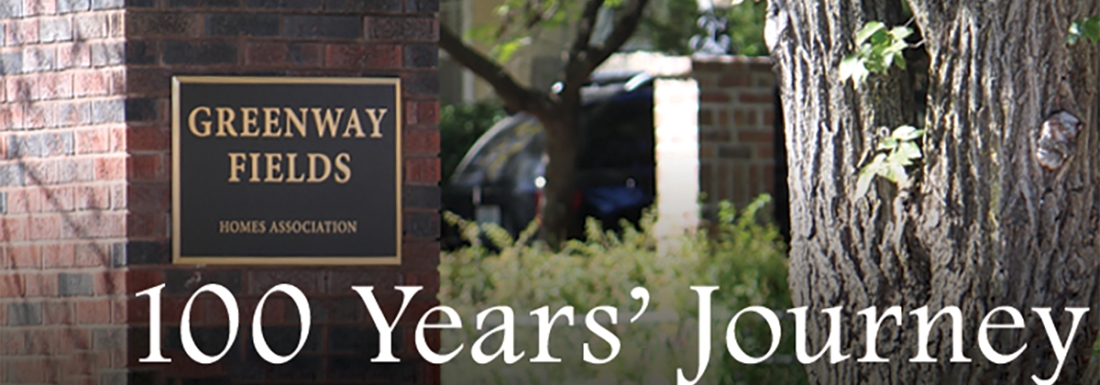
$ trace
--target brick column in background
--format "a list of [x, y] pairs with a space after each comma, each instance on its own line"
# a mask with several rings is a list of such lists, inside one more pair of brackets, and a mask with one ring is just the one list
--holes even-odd
[[0, 3], [0, 384], [40, 383], [81, 384], [113, 383], [126, 376], [124, 272], [113, 252], [127, 237], [125, 85], [123, 55], [123, 9], [101, 1], [37, 1], [7, 0]]
[[699, 168], [698, 137], [699, 90], [696, 81], [692, 79], [659, 78], [654, 80], [654, 112], [658, 218], [657, 229], [659, 235], [678, 235], [695, 229], [699, 220], [698, 196], [700, 191], [698, 173]]
[[699, 135], [700, 183], [702, 192], [705, 196], [706, 212], [714, 211], [716, 202], [727, 200], [742, 208], [760, 193], [774, 193], [776, 167], [774, 122], [776, 109], [774, 73], [769, 59], [731, 56], [693, 58], [693, 76], [699, 84]]
[[[0, 326], [0, 383], [111, 383], [156, 384], [293, 382], [298, 383], [439, 383], [438, 369], [423, 362], [415, 351], [411, 333], [421, 314], [435, 304], [438, 289], [439, 175], [438, 147], [437, 0], [325, 1], [226, 0], [212, 1], [147, 0], [123, 2], [119, 0], [28, 0], [0, 3], [0, 72], [5, 86], [0, 91], [0, 246]], [[170, 264], [169, 92], [171, 75], [394, 76], [402, 78], [404, 176], [404, 238], [402, 266], [382, 267], [175, 266]], [[276, 283], [293, 283], [311, 299], [313, 326], [306, 346], [291, 363], [279, 366], [262, 363], [252, 346], [250, 321], [260, 297]], [[237, 295], [242, 324], [230, 353], [216, 365], [196, 365], [182, 352], [178, 323], [185, 303], [194, 291], [208, 283], [220, 283]], [[392, 318], [401, 302], [394, 285], [424, 285], [399, 325], [395, 344], [403, 363], [369, 364], [377, 349], [377, 335], [352, 285], [373, 285], [387, 315]], [[215, 297], [204, 295], [193, 305], [192, 328], [196, 342], [206, 353], [220, 351], [227, 338], [225, 308]], [[266, 340], [276, 352], [291, 352], [298, 337], [297, 311], [287, 297], [272, 296], [263, 311]], [[148, 354], [148, 299], [133, 294], [164, 283], [162, 347], [171, 364], [139, 364], [136, 360]]]
[[[599, 70], [644, 72], [659, 79], [655, 91], [658, 177], [657, 206], [663, 216], [671, 215], [681, 218], [691, 209], [683, 209], [684, 200], [692, 199], [693, 207], [700, 193], [705, 196], [702, 215], [710, 220], [719, 201], [729, 201], [742, 208], [760, 193], [772, 193], [776, 199], [785, 199], [782, 191], [777, 191], [776, 169], [786, 163], [781, 154], [776, 154], [777, 144], [775, 120], [778, 108], [774, 87], [775, 83], [771, 62], [767, 57], [753, 58], [740, 56], [696, 57], [667, 56], [651, 53], [613, 54]], [[681, 143], [688, 140], [698, 141], [695, 151], [698, 160], [693, 166], [685, 163], [672, 166], [663, 163], [684, 161], [677, 155], [667, 155], [661, 146], [676, 141]], [[692, 92], [695, 98], [692, 102], [678, 101], [687, 88], [672, 85], [669, 80], [691, 78], [698, 88]], [[675, 127], [686, 130], [689, 126], [697, 131], [690, 139], [684, 130], [670, 136], [663, 136]], [[680, 166], [699, 171], [695, 173], [666, 173], [662, 170], [675, 170]], [[699, 178], [690, 182], [677, 179], [686, 175]], [[661, 118], [692, 113], [692, 118]], [[677, 150], [676, 154], [688, 154]], [[780, 202], [776, 207], [786, 206]]]

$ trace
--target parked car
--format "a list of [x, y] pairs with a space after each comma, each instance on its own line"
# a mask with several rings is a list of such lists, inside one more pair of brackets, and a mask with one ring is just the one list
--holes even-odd
[[[570, 235], [582, 235], [584, 218], [591, 217], [599, 220], [608, 228], [617, 228], [622, 218], [636, 223], [644, 209], [653, 204], [655, 193], [655, 172], [652, 80], [644, 74], [607, 73], [595, 75], [582, 91], [583, 101], [576, 178], [576, 191], [572, 208], [576, 221], [571, 224]], [[469, 219], [498, 224], [515, 236], [539, 217], [546, 180], [544, 175], [548, 158], [544, 151], [545, 137], [543, 128], [537, 119], [527, 113], [518, 113], [500, 121], [474, 143], [454, 172], [443, 198], [444, 208]], [[447, 226], [444, 230], [444, 248], [460, 245], [456, 229]]]

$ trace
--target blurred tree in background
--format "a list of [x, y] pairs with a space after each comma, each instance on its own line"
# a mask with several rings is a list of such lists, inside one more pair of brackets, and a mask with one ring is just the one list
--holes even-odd
[[767, 6], [767, 1], [745, 1], [730, 8], [726, 16], [728, 20], [727, 33], [731, 38], [732, 47], [731, 52], [736, 55], [755, 56], [767, 56], [769, 53], [766, 47], [763, 35]]
[[[651, 50], [672, 55], [688, 55], [692, 54], [689, 42], [692, 36], [705, 33], [697, 23], [700, 16], [698, 0], [655, 0], [654, 5], [649, 8], [639, 27], [638, 38], [646, 40]], [[728, 20], [726, 33], [731, 37], [731, 53], [736, 55], [757, 56], [767, 56], [768, 52], [763, 38], [763, 28], [767, 4], [763, 1], [744, 1], [731, 7], [723, 14]]]

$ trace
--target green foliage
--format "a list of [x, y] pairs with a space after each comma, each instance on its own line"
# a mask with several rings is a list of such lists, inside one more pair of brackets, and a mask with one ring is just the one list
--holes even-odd
[[[470, 28], [466, 33], [468, 37], [490, 48], [489, 55], [499, 62], [506, 62], [518, 52], [534, 43], [546, 31], [563, 28], [572, 28], [581, 12], [583, 1], [573, 0], [505, 0], [493, 10], [499, 20]], [[652, 50], [674, 55], [692, 54], [689, 44], [691, 37], [704, 32], [697, 24], [699, 15], [697, 0], [652, 0], [640, 22], [635, 36], [646, 40]], [[724, 15], [728, 21], [727, 34], [731, 37], [732, 53], [749, 56], [766, 56], [768, 52], [763, 37], [763, 30], [767, 5], [766, 1], [755, 0], [741, 2], [729, 8]], [[616, 8], [622, 6], [622, 0], [606, 0], [603, 7]]]
[[908, 185], [909, 177], [906, 171], [906, 167], [913, 165], [913, 161], [922, 157], [921, 151], [916, 141], [923, 136], [925, 130], [919, 130], [911, 126], [901, 126], [896, 129], [879, 143], [872, 160], [861, 169], [857, 182], [857, 196], [864, 196], [869, 189], [871, 182], [876, 175], [901, 185]]
[[881, 73], [885, 72], [894, 65], [903, 70], [906, 68], [906, 62], [902, 54], [904, 50], [912, 46], [904, 40], [913, 33], [912, 29], [906, 26], [900, 26], [889, 29], [881, 22], [873, 21], [867, 23], [857, 34], [855, 43], [857, 47], [855, 52], [845, 57], [839, 67], [841, 81], [852, 79], [857, 87], [866, 80], [870, 73]]
[[[532, 44], [544, 30], [567, 28], [571, 27], [581, 13], [582, 1], [572, 0], [504, 0], [493, 9], [495, 14], [499, 17], [498, 21], [473, 27], [466, 32], [467, 37], [487, 46], [492, 47], [489, 54], [498, 62], [507, 62], [516, 52]], [[615, 7], [619, 1], [606, 1], [604, 7]]]
[[1067, 38], [1067, 43], [1071, 45], [1075, 43], [1082, 38], [1086, 38], [1094, 44], [1100, 41], [1100, 15], [1096, 15], [1088, 18], [1084, 18], [1076, 21], [1071, 24]]
[[747, 56], [765, 56], [769, 54], [763, 37], [764, 25], [766, 19], [767, 1], [754, 0], [752, 1], [744, 1], [729, 8], [726, 16], [728, 21], [727, 32], [731, 39], [732, 53]]
[[453, 105], [445, 105], [440, 108], [440, 154], [442, 170], [442, 179], [444, 184], [448, 183], [452, 174], [466, 153], [479, 137], [487, 131], [491, 126], [505, 117], [504, 111], [497, 103], [487, 102]]
[[688, 43], [693, 35], [704, 33], [697, 23], [698, 15], [698, 3], [694, 0], [652, 0], [652, 4], [647, 7], [645, 18], [640, 21], [637, 33], [648, 41], [652, 50], [672, 55], [687, 55], [692, 53]]
[[[778, 310], [790, 308], [786, 252], [779, 233], [772, 225], [760, 224], [757, 213], [770, 201], [765, 195], [740, 212], [727, 203], [722, 204], [717, 223], [708, 231], [660, 239], [654, 229], [655, 217], [648, 213], [636, 228], [625, 222], [621, 233], [606, 231], [594, 220], [588, 220], [586, 241], [573, 240], [557, 252], [532, 239], [537, 226], [532, 225], [515, 239], [498, 226], [469, 223], [448, 212], [444, 218], [459, 227], [471, 246], [441, 255], [440, 303], [454, 307], [464, 318], [464, 330], [442, 332], [444, 352], [465, 343], [466, 350], [443, 368], [443, 377], [455, 383], [573, 383], [594, 378], [607, 383], [647, 383], [657, 379], [674, 382], [678, 367], [693, 375], [697, 364], [697, 295], [690, 286], [715, 285], [720, 287], [713, 297], [711, 360], [703, 381], [714, 384], [755, 384], [765, 379], [773, 383], [804, 383], [804, 371], [799, 363], [744, 365], [734, 362], [724, 348], [726, 324], [738, 310], [755, 304]], [[518, 364], [506, 365], [499, 360], [484, 366], [471, 362], [468, 348], [484, 331], [475, 330], [472, 320], [477, 312], [497, 305], [511, 306], [521, 320], [532, 310], [549, 305], [551, 314], [566, 306], [573, 306], [578, 317], [574, 326], [561, 325], [552, 329], [550, 354], [563, 360], [561, 364], [532, 364], [526, 361], [537, 353], [537, 325], [517, 325], [516, 350], [527, 354]], [[608, 355], [607, 344], [591, 335], [584, 326], [584, 314], [598, 305], [618, 308], [620, 319], [630, 320], [641, 304], [629, 296], [631, 288], [646, 287], [652, 295], [647, 317], [632, 324], [625, 321], [608, 328], [621, 339], [622, 348], [616, 359], [605, 365], [593, 365], [581, 361], [582, 344], [589, 342], [598, 358]], [[771, 342], [764, 323], [748, 315], [738, 322], [738, 342], [751, 354], [763, 354]], [[793, 355], [792, 333], [785, 333], [778, 355]], [[485, 344], [488, 351], [496, 350], [500, 339]], [[793, 330], [788, 319], [783, 329]]]

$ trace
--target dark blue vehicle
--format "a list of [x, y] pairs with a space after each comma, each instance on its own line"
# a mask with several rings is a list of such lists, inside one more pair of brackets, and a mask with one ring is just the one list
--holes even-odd
[[[576, 192], [573, 207], [576, 223], [571, 224], [570, 235], [577, 237], [583, 234], [584, 219], [591, 216], [602, 222], [606, 228], [616, 229], [623, 218], [636, 223], [644, 210], [655, 201], [655, 172], [652, 80], [644, 74], [605, 73], [594, 76], [583, 91], [584, 103], [582, 114], [576, 177]], [[444, 208], [469, 219], [499, 224], [515, 236], [540, 215], [547, 157], [544, 152], [545, 138], [541, 124], [531, 115], [520, 113], [502, 120], [491, 128], [473, 145], [455, 171], [443, 198]], [[454, 228], [446, 226], [443, 233], [443, 247], [454, 247], [461, 243]]]

